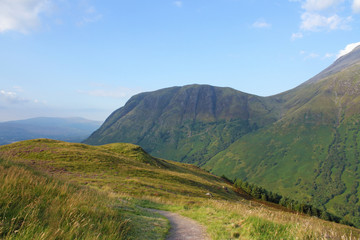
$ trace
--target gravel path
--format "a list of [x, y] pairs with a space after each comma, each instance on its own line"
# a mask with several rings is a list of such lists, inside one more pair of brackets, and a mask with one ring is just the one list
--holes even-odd
[[167, 240], [211, 240], [209, 236], [206, 233], [206, 231], [204, 227], [195, 221], [191, 219], [187, 218], [175, 213], [160, 210], [150, 209], [150, 211], [156, 212], [166, 217], [169, 221], [171, 225], [171, 227], [168, 235], [166, 239]]

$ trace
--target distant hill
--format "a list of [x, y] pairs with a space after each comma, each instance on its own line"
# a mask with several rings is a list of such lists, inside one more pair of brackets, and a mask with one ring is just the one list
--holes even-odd
[[136, 95], [129, 100], [125, 106], [113, 112], [99, 129], [84, 142], [97, 145], [114, 142], [128, 142], [141, 145], [145, 150], [156, 156], [183, 162], [194, 163], [218, 175], [225, 175], [231, 179], [237, 178], [263, 186], [270, 190], [310, 203], [346, 218], [360, 226], [360, 170], [359, 166], [360, 146], [360, 46], [338, 59], [330, 66], [310, 80], [291, 90], [269, 97], [260, 97], [228, 88], [222, 88], [204, 85], [192, 85], [181, 87], [175, 87]]
[[40, 138], [48, 138], [72, 142], [81, 142], [86, 138], [102, 124], [98, 121], [93, 121], [82, 118], [55, 118], [41, 117], [39, 118], [34, 118], [23, 120], [3, 122], [0, 122], [0, 145], [8, 144], [14, 142], [24, 140]]

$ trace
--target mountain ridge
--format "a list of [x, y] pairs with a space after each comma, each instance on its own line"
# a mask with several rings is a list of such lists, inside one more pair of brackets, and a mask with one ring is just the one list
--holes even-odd
[[[202, 159], [191, 152], [192, 145], [196, 143], [203, 134], [211, 133], [220, 142], [210, 146], [208, 142], [202, 143], [198, 147], [212, 155], [228, 146], [237, 137], [233, 134], [241, 135], [272, 122], [276, 121], [279, 117], [279, 112], [273, 100], [248, 94], [229, 88], [222, 88], [205, 85], [187, 85], [187, 86], [162, 89], [157, 91], [135, 95], [121, 108], [113, 112], [100, 128], [91, 135], [84, 143], [98, 145], [117, 141], [134, 143], [143, 146], [145, 150], [156, 156], [173, 159], [170, 152], [181, 149], [180, 151], [192, 158], [186, 162], [201, 163]], [[182, 161], [181, 153], [175, 160]], [[154, 137], [161, 141], [153, 141]], [[152, 150], [159, 148], [158, 152]]]
[[328, 76], [336, 73], [359, 62], [360, 54], [360, 46], [358, 46], [355, 48], [350, 52], [338, 58], [335, 62], [315, 76], [304, 83], [302, 84], [307, 84], [315, 82]]
[[24, 140], [40, 138], [51, 138], [59, 140], [63, 140], [73, 142], [81, 142], [86, 138], [95, 130], [101, 125], [101, 121], [94, 121], [79, 117], [67, 118], [45, 117], [38, 117], [29, 119], [10, 121], [0, 122], [0, 145], [8, 144], [14, 142]]
[[358, 167], [360, 152], [360, 85], [360, 46], [338, 59], [324, 71], [299, 86], [282, 93], [267, 97], [261, 97], [232, 89], [201, 85], [190, 85], [160, 90], [135, 96], [123, 107], [115, 111], [96, 132], [91, 135], [85, 142], [91, 144], [103, 144], [111, 142], [130, 142], [142, 146], [146, 151], [155, 156], [178, 161], [196, 164], [216, 174], [249, 181], [286, 196], [293, 196], [302, 201], [310, 202], [321, 208], [349, 219], [360, 227], [360, 213], [356, 210], [360, 205], [360, 171]]

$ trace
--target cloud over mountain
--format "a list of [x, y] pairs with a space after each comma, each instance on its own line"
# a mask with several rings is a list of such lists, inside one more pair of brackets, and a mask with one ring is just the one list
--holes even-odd
[[360, 46], [360, 42], [355, 42], [357, 43], [352, 43], [347, 45], [344, 49], [340, 50], [337, 56], [337, 58], [339, 58], [347, 54], [357, 47], [358, 46]]

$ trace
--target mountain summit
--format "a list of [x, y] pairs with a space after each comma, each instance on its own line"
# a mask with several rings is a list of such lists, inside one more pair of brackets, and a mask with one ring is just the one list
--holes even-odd
[[286, 196], [291, 196], [303, 201], [307, 201], [334, 214], [340, 215], [360, 226], [359, 200], [360, 194], [360, 168], [358, 168], [360, 155], [360, 94], [360, 47], [337, 59], [333, 64], [313, 78], [295, 88], [283, 93], [268, 97], [261, 97], [245, 93], [229, 88], [222, 88], [205, 85], [193, 85], [169, 88], [136, 95], [129, 100], [125, 106], [113, 112], [100, 128], [84, 142], [97, 145], [114, 142], [128, 142], [140, 145], [147, 151], [156, 156], [173, 160], [197, 164], [210, 171], [219, 175], [246, 180]]

